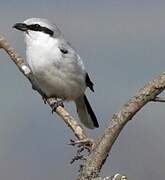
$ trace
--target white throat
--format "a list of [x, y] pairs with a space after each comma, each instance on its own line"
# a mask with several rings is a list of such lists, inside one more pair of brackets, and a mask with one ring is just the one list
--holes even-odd
[[40, 68], [40, 66], [44, 66], [44, 65], [49, 63], [54, 57], [58, 57], [59, 52], [58, 47], [58, 43], [59, 43], [58, 39], [54, 38], [49, 35], [42, 32], [29, 31], [31, 32], [27, 33], [26, 34], [25, 36], [26, 48], [27, 46], [26, 51], [27, 61], [33, 71], [37, 70], [37, 72]]
[[37, 32], [39, 31], [35, 32], [37, 31], [27, 31], [29, 32], [25, 33], [25, 41], [27, 45], [32, 45], [34, 43], [38, 43], [36, 44], [41, 43], [48, 43], [51, 39], [55, 39], [49, 36], [49, 35], [42, 32]]

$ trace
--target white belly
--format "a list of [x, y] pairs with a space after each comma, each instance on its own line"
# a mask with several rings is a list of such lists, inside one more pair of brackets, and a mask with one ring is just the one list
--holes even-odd
[[32, 70], [33, 73], [42, 91], [49, 97], [53, 97], [62, 98], [68, 100], [73, 100], [82, 95], [84, 92], [86, 88], [85, 79], [85, 73], [81, 66], [71, 61], [68, 61], [64, 59], [62, 59], [61, 52], [57, 49], [54, 48], [53, 50], [48, 52], [44, 52], [40, 49], [35, 48], [33, 47], [34, 48], [29, 48], [27, 51], [27, 61]]
[[39, 85], [42, 91], [49, 97], [53, 97], [62, 98], [68, 100], [73, 100], [80, 96], [84, 93], [86, 87], [85, 85], [84, 78], [82, 75], [74, 74], [64, 71], [60, 69], [56, 69], [55, 67], [45, 67], [45, 69], [44, 70], [34, 71], [34, 74]]

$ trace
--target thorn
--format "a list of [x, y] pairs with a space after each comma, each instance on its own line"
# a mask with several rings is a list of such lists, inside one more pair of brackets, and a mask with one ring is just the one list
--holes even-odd
[[93, 140], [88, 138], [86, 139], [78, 140], [76, 141], [71, 139], [69, 144], [67, 144], [73, 146], [77, 145], [79, 147], [85, 146], [86, 147], [92, 147], [93, 143]]
[[156, 97], [151, 101], [158, 102], [165, 102], [165, 99], [161, 97]]

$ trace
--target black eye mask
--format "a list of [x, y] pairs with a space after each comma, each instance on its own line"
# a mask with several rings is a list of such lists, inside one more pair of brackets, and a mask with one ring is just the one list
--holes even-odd
[[30, 25], [26, 25], [26, 27], [28, 30], [37, 31], [43, 32], [50, 35], [51, 36], [53, 36], [54, 32], [48, 28], [46, 27], [41, 26], [38, 24], [34, 24]]
[[55, 35], [54, 34], [54, 32], [48, 28], [43, 26], [41, 26], [38, 24], [34, 24], [28, 25], [24, 23], [17, 23], [12, 27], [15, 28], [21, 31], [28, 31], [26, 30], [38, 31], [43, 32], [50, 35], [51, 36]]

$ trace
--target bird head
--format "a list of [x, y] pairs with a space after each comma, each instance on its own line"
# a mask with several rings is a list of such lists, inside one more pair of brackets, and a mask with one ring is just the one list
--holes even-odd
[[60, 31], [56, 25], [51, 23], [51, 22], [46, 19], [36, 18], [30, 18], [21, 23], [17, 23], [13, 25], [13, 29], [14, 28], [18, 30], [23, 31], [25, 34], [25, 36], [30, 36], [31, 38], [40, 36], [44, 37], [42, 36], [48, 36], [56, 38], [60, 36], [61, 35]]

